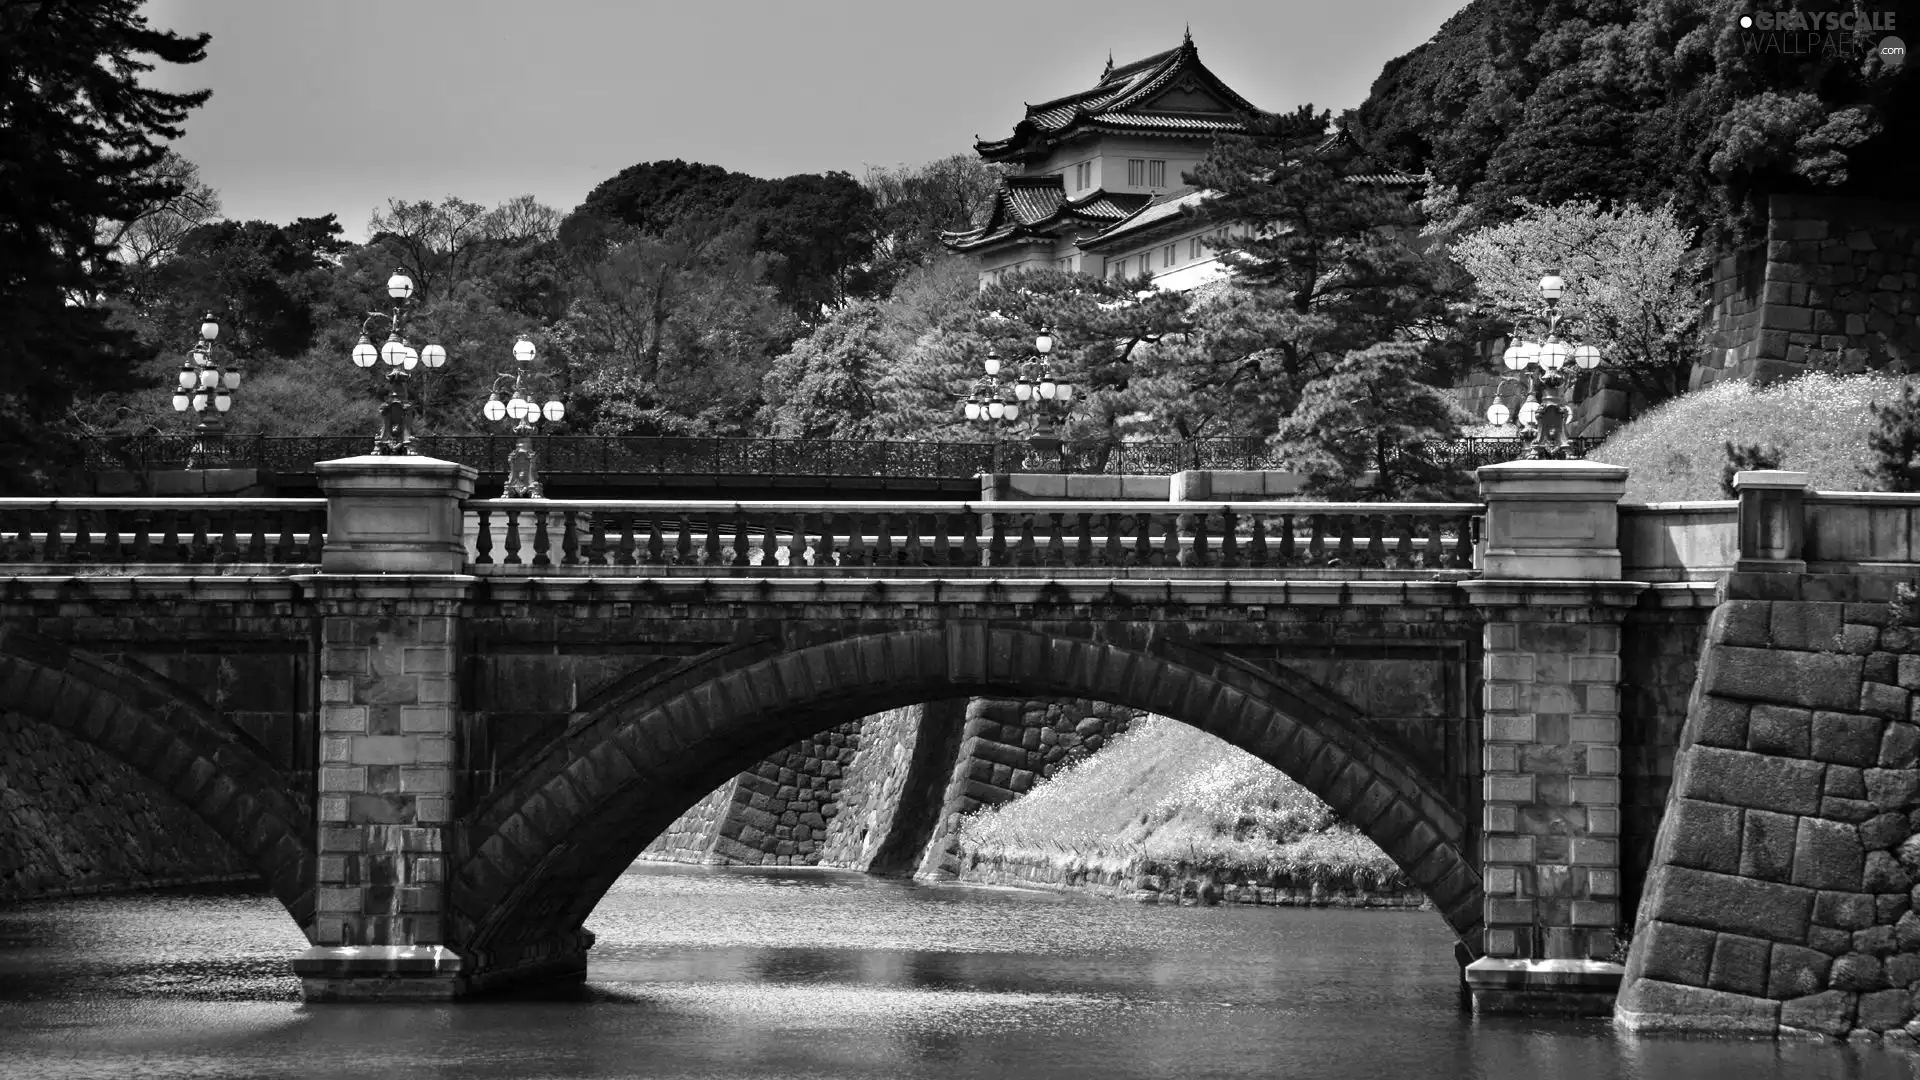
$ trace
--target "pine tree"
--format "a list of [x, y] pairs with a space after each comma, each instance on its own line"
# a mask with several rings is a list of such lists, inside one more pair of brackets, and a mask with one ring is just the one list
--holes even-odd
[[[1348, 178], [1358, 169], [1370, 168], [1351, 139], [1326, 134], [1331, 115], [1303, 106], [1293, 114], [1278, 117], [1259, 135], [1222, 139], [1190, 180], [1214, 193], [1196, 213], [1203, 220], [1224, 227], [1225, 237], [1216, 241], [1236, 286], [1262, 296], [1256, 310], [1242, 310], [1241, 339], [1258, 348], [1224, 367], [1214, 359], [1211, 381], [1253, 377], [1272, 384], [1282, 398], [1302, 394], [1310, 382], [1331, 372], [1346, 353], [1438, 324], [1446, 315], [1433, 264], [1416, 248], [1421, 219], [1405, 190]], [[1248, 368], [1256, 353], [1269, 354], [1257, 361], [1257, 374]]]
[[1875, 403], [1870, 407], [1878, 426], [1868, 435], [1868, 444], [1875, 457], [1873, 467], [1863, 470], [1887, 491], [1908, 492], [1920, 490], [1920, 469], [1916, 469], [1916, 457], [1920, 457], [1920, 396], [1911, 382], [1903, 385], [1900, 399], [1885, 404]]
[[1273, 440], [1284, 462], [1307, 477], [1306, 493], [1334, 499], [1427, 500], [1454, 498], [1471, 486], [1466, 472], [1425, 452], [1429, 444], [1459, 437], [1460, 409], [1439, 390], [1420, 381], [1414, 373], [1421, 359], [1417, 345], [1395, 341], [1348, 352], [1327, 376], [1310, 384], [1292, 415], [1281, 424]]
[[112, 235], [101, 223], [134, 220], [145, 207], [178, 192], [179, 185], [154, 169], [166, 150], [159, 140], [177, 137], [186, 114], [205, 100], [208, 92], [167, 93], [144, 86], [141, 76], [153, 67], [142, 58], [187, 65], [203, 58], [208, 35], [188, 37], [150, 28], [137, 0], [93, 0], [89, 3], [19, 2], [0, 4], [0, 267], [0, 440], [6, 460], [0, 462], [0, 483], [25, 487], [60, 441], [58, 422], [75, 395], [131, 381], [136, 348], [131, 334], [109, 327], [106, 309], [93, 302], [113, 284]]

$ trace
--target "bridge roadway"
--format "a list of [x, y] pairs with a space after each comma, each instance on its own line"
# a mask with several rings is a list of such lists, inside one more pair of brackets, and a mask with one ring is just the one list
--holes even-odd
[[[585, 972], [588, 912], [637, 853], [674, 818], [727, 778], [785, 745], [852, 718], [920, 701], [973, 695], [1093, 698], [1185, 720], [1287, 771], [1377, 843], [1429, 897], [1477, 965], [1564, 961], [1538, 995], [1596, 1001], [1619, 977], [1610, 956], [1644, 837], [1622, 825], [1622, 633], [1647, 584], [1621, 580], [1617, 506], [1625, 470], [1581, 462], [1516, 463], [1482, 470], [1485, 504], [1128, 503], [748, 504], [473, 500], [474, 469], [432, 459], [362, 457], [320, 465], [326, 500], [0, 500], [0, 690], [8, 707], [112, 753], [180, 798], [257, 867], [312, 943], [294, 963], [310, 1000], [452, 997]], [[1692, 617], [1711, 605], [1710, 587], [1675, 581], [1660, 603]]]

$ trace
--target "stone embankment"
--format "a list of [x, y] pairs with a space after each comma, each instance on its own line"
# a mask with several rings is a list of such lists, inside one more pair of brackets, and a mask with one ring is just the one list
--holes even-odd
[[1154, 864], [1114, 869], [1061, 863], [1043, 858], [1023, 859], [1000, 857], [967, 861], [959, 873], [962, 881], [1005, 886], [1032, 887], [1087, 893], [1146, 904], [1212, 905], [1222, 904], [1317, 907], [1418, 909], [1432, 906], [1419, 890], [1372, 890], [1328, 885], [1283, 874], [1250, 874], [1238, 871]]
[[1657, 842], [1616, 1015], [1629, 1029], [1835, 1036], [1912, 1044], [1920, 1032], [1920, 909], [1920, 723], [1913, 691], [1920, 688], [1920, 634], [1906, 605], [1888, 602], [1895, 583], [1883, 578], [1784, 578], [1811, 599], [1729, 600], [1715, 611], [1675, 772], [1673, 794]]
[[99, 893], [188, 884], [256, 881], [259, 876], [224, 842], [175, 799], [105, 753], [17, 715], [0, 713], [0, 900]]

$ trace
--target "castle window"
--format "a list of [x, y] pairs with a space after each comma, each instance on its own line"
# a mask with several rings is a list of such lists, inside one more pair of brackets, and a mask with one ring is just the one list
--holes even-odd
[[1151, 187], [1166, 187], [1166, 162], [1162, 160], [1151, 160], [1146, 162], [1147, 168], [1147, 185]]
[[1202, 258], [1202, 241], [1200, 237], [1196, 236], [1189, 239], [1189, 258], [1196, 260]]
[[1146, 167], [1147, 163], [1145, 159], [1128, 159], [1128, 186], [1137, 187], [1145, 185]]
[[1091, 162], [1084, 162], [1075, 165], [1075, 184], [1076, 190], [1085, 190], [1091, 183]]
[[1169, 244], [1162, 248], [1162, 260], [1161, 264], [1164, 269], [1173, 266], [1177, 259], [1177, 244]]

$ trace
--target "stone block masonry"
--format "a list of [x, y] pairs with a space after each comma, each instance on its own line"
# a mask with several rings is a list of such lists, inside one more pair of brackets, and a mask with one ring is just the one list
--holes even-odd
[[121, 762], [55, 729], [0, 711], [0, 900], [124, 891], [183, 884], [259, 882], [260, 874], [174, 797]]
[[320, 946], [410, 946], [439, 944], [444, 938], [444, 885], [454, 812], [456, 715], [453, 682], [456, 667], [458, 586], [450, 583], [437, 595], [431, 583], [416, 581], [393, 586], [382, 580], [345, 578], [328, 582], [321, 603], [320, 719], [321, 755], [317, 787], [320, 852], [312, 939]]
[[1729, 377], [1769, 382], [1811, 370], [1851, 373], [1900, 367], [1920, 349], [1920, 332], [1914, 320], [1920, 289], [1920, 205], [1855, 198], [1775, 195], [1770, 200], [1767, 242], [1721, 260], [1716, 266], [1705, 321], [1708, 345], [1692, 375], [1695, 388]]
[[[678, 819], [642, 852], [642, 858], [660, 861], [694, 862], [718, 865], [817, 866], [832, 823], [842, 812], [842, 788], [860, 746], [863, 722], [856, 720], [813, 735], [775, 753], [716, 789]], [[873, 720], [883, 722], [892, 714], [883, 714]]]
[[1730, 599], [1714, 611], [1665, 819], [1661, 826], [1615, 1016], [1628, 1029], [1860, 1037], [1910, 1044], [1919, 1031], [1914, 998], [1920, 991], [1920, 786], [1920, 726], [1911, 692], [1920, 686], [1920, 630], [1897, 621], [1889, 580], [1860, 578], [1821, 585], [1825, 601]]
[[1487, 607], [1483, 692], [1484, 814], [1482, 842], [1488, 917], [1486, 948], [1490, 958], [1604, 960], [1614, 951], [1621, 890], [1620, 613], [1630, 596], [1622, 592], [1613, 608], [1554, 595], [1555, 589], [1535, 589], [1522, 599], [1493, 584], [1475, 594]]

